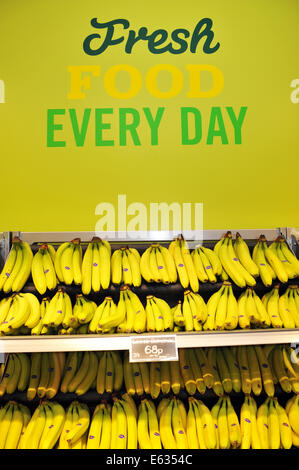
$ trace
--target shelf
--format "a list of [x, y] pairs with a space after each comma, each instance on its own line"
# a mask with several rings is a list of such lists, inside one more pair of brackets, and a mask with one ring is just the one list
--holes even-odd
[[249, 345], [299, 343], [299, 329], [266, 329], [262, 330], [243, 330], [225, 331], [183, 332], [175, 333], [171, 332], [161, 333], [147, 333], [140, 335], [125, 334], [103, 335], [55, 335], [0, 337], [0, 353], [7, 353], [61, 351], [83, 351], [87, 350], [92, 351], [129, 350], [132, 337], [144, 337], [149, 336], [162, 335], [166, 337], [175, 335], [178, 348], [211, 347]]

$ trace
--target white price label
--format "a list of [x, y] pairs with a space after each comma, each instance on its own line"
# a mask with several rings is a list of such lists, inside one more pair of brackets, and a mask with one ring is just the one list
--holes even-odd
[[129, 355], [130, 362], [140, 362], [165, 361], [178, 361], [178, 351], [176, 339], [176, 335], [164, 336], [156, 336], [152, 336], [138, 337], [132, 337], [130, 345]]

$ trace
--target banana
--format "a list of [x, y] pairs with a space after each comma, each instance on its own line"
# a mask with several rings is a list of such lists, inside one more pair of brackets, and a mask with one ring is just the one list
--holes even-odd
[[251, 413], [250, 406], [249, 397], [247, 396], [246, 395], [243, 403], [241, 407], [240, 416], [241, 441], [241, 449], [251, 449], [252, 433]]
[[14, 279], [12, 285], [12, 292], [19, 292], [22, 290], [30, 275], [33, 257], [33, 254], [30, 245], [26, 242], [21, 241], [20, 246], [22, 253], [22, 262], [21, 266]]
[[216, 362], [224, 392], [228, 394], [231, 393], [232, 389], [232, 380], [230, 374], [229, 368], [226, 362], [225, 358], [223, 354], [222, 349], [218, 348], [216, 348]]
[[[198, 278], [201, 283], [205, 283], [208, 282], [209, 278], [204, 267], [202, 259], [200, 255], [200, 247], [196, 247], [192, 252], [191, 255], [196, 273], [196, 274]], [[192, 412], [193, 414], [193, 409]], [[194, 418], [195, 420], [195, 415]]]
[[137, 421], [134, 413], [131, 406], [130, 405], [126, 400], [119, 400], [119, 404], [123, 409], [126, 417], [127, 429], [127, 443], [126, 448], [129, 449], [137, 449], [138, 432], [137, 425]]
[[212, 387], [214, 392], [217, 396], [221, 396], [224, 394], [224, 390], [219, 373], [217, 365], [217, 353], [216, 348], [209, 348], [207, 355], [208, 359], [213, 375], [214, 380], [213, 381], [213, 385]]
[[258, 431], [257, 422], [257, 406], [255, 400], [250, 396], [246, 398], [248, 398], [251, 418], [251, 448], [254, 449], [261, 449], [261, 443]]
[[280, 438], [282, 446], [285, 449], [289, 449], [291, 448], [293, 443], [292, 436], [292, 432], [289, 421], [288, 416], [285, 410], [278, 402], [277, 398], [274, 398], [274, 407], [276, 408], [277, 416], [278, 414], [280, 433]]
[[117, 401], [119, 400], [115, 401], [113, 407], [117, 408], [116, 409], [116, 428], [115, 445], [115, 449], [126, 449], [127, 447], [128, 435], [128, 429], [126, 413], [125, 412], [119, 401]]
[[261, 393], [262, 389], [262, 377], [261, 375], [259, 362], [257, 357], [255, 348], [252, 346], [246, 346], [247, 352], [248, 361], [249, 369], [249, 373], [251, 381], [251, 388], [253, 393], [258, 396]]
[[12, 423], [13, 414], [14, 406], [14, 402], [8, 402], [8, 405], [4, 412], [3, 416], [1, 417], [0, 426], [0, 449], [5, 449], [5, 446], [6, 442], [9, 438], [9, 431], [11, 427]]
[[234, 248], [238, 258], [246, 270], [255, 278], [259, 276], [259, 271], [258, 267], [251, 257], [250, 251], [247, 244], [243, 239], [239, 233], [236, 233], [236, 239], [234, 244]]
[[[213, 269], [213, 267], [212, 263], [207, 255], [207, 251], [202, 246], [198, 248], [197, 248], [200, 259], [206, 275], [208, 279], [208, 281], [212, 283], [216, 283], [217, 279]], [[221, 265], [220, 261], [217, 256], [213, 251], [212, 254], [210, 252], [209, 255], [212, 259], [214, 254], [214, 260], [216, 257], [219, 261], [220, 265]], [[221, 272], [222, 270], [222, 265], [221, 267]]]
[[220, 289], [218, 291], [211, 295], [207, 303], [207, 318], [203, 325], [203, 330], [214, 330], [215, 328], [215, 317], [220, 297], [221, 297], [225, 287], [223, 284]]
[[[123, 378], [124, 376], [122, 359], [119, 352], [117, 351], [110, 351], [111, 356], [113, 363], [114, 378], [113, 389], [115, 391], [120, 391], [122, 387], [123, 383]], [[141, 364], [143, 369], [143, 365], [147, 367], [147, 364]], [[145, 379], [142, 373], [142, 380], [146, 380]]]
[[28, 328], [32, 329], [37, 326], [40, 320], [41, 314], [41, 307], [38, 299], [34, 294], [30, 293], [24, 293], [21, 295], [27, 299], [30, 305], [30, 313], [24, 325], [28, 327]]
[[170, 282], [170, 278], [167, 270], [166, 265], [164, 261], [164, 258], [161, 252], [159, 243], [156, 247], [155, 250], [156, 258], [157, 262], [157, 266], [159, 271], [159, 277], [161, 277], [161, 282], [164, 284], [169, 284]]
[[89, 242], [83, 256], [82, 263], [82, 284], [81, 286], [82, 292], [85, 296], [86, 295], [90, 294], [92, 287], [92, 273], [93, 251], [93, 243]]
[[6, 391], [7, 394], [13, 394], [17, 389], [18, 384], [21, 372], [21, 363], [18, 354], [13, 353], [11, 357], [11, 360], [12, 358], [14, 364], [13, 369], [13, 373], [7, 382]]
[[223, 242], [219, 247], [219, 257], [222, 265], [225, 271], [233, 282], [240, 287], [243, 288], [246, 286], [246, 281], [243, 276], [238, 269], [238, 263], [240, 264], [237, 257], [232, 251], [232, 249], [230, 253], [229, 248], [231, 239], [229, 239], [228, 234], [226, 234]]
[[188, 288], [189, 284], [189, 278], [188, 273], [182, 253], [181, 247], [180, 244], [180, 240], [176, 239], [173, 251], [173, 255], [178, 275], [178, 277], [179, 281], [183, 288]]
[[298, 393], [295, 397], [293, 402], [291, 403], [288, 414], [289, 422], [292, 429], [298, 436], [299, 434], [299, 397]]
[[257, 265], [259, 269], [259, 274], [261, 279], [263, 283], [266, 287], [270, 287], [272, 285], [273, 279], [271, 268], [266, 259], [264, 251], [262, 246], [262, 242], [260, 238], [259, 239], [255, 247], [253, 254], [253, 259], [254, 261]]
[[161, 439], [162, 445], [164, 449], [177, 449], [177, 445], [176, 440], [173, 433], [172, 422], [172, 413], [174, 405], [174, 401], [170, 400], [169, 404], [164, 408], [162, 412], [160, 417], [159, 424]]
[[260, 238], [262, 243], [262, 248], [264, 252], [266, 260], [270, 265], [274, 271], [277, 277], [282, 283], [286, 283], [288, 280], [288, 276], [286, 272], [283, 264], [275, 252], [268, 247], [267, 244], [265, 237], [261, 236]]
[[94, 241], [93, 240], [92, 245], [92, 262], [91, 271], [92, 269], [91, 276], [91, 285], [93, 292], [99, 292], [101, 287], [101, 273], [102, 269], [100, 255], [100, 247], [98, 242]]
[[203, 428], [203, 433], [205, 444], [207, 449], [215, 449], [217, 446], [217, 438], [213, 418], [209, 409], [201, 400], [195, 400], [194, 403], [198, 408], [201, 421]]
[[237, 356], [240, 370], [241, 374], [241, 380], [242, 390], [244, 394], [250, 394], [252, 387], [252, 383], [249, 371], [249, 366], [246, 346], [239, 346], [237, 350]]
[[99, 449], [101, 437], [103, 430], [103, 423], [104, 409], [103, 405], [98, 404], [95, 408], [95, 409], [92, 416], [90, 424], [90, 427], [88, 431], [88, 436], [86, 448], [89, 449]]
[[176, 443], [176, 448], [179, 449], [188, 449], [188, 441], [183, 423], [180, 412], [178, 406], [176, 398], [173, 399], [172, 419], [172, 423], [173, 433]]
[[138, 410], [137, 429], [138, 441], [140, 450], [141, 449], [152, 449], [152, 442], [150, 437], [149, 426], [149, 422], [148, 409], [146, 405], [146, 400], [142, 400], [140, 404]]
[[26, 390], [28, 386], [29, 382], [30, 374], [30, 369], [31, 365], [29, 356], [27, 354], [23, 353], [19, 353], [18, 356], [20, 363], [20, 374], [17, 386], [17, 390], [22, 392]]
[[167, 394], [170, 392], [171, 386], [171, 381], [170, 366], [169, 362], [163, 361], [162, 360], [160, 370], [161, 368], [161, 391], [163, 394]]
[[132, 281], [132, 285], [135, 287], [139, 287], [140, 286], [142, 281], [140, 269], [140, 262], [139, 258], [136, 257], [136, 253], [131, 250], [133, 249], [130, 248], [126, 249], [125, 253], [127, 257], [131, 272]]
[[41, 246], [35, 254], [32, 261], [31, 269], [32, 279], [35, 286], [40, 295], [44, 295], [47, 290], [47, 283], [46, 274], [44, 273], [43, 260], [43, 252], [44, 250]]
[[232, 330], [237, 328], [239, 320], [239, 312], [237, 299], [235, 298], [232, 287], [231, 285], [228, 285], [228, 289], [227, 308], [227, 312], [225, 320], [224, 327], [226, 329]]
[[174, 394], [177, 395], [179, 394], [181, 387], [181, 381], [182, 381], [179, 361], [170, 361], [170, 367], [171, 385], [171, 389]]
[[247, 310], [247, 299], [249, 294], [249, 290], [247, 289], [239, 296], [238, 301], [238, 311], [239, 309], [238, 321], [240, 328], [245, 329], [249, 329], [250, 327], [250, 321], [249, 316]]
[[219, 445], [220, 449], [229, 449], [230, 447], [230, 439], [228, 422], [227, 411], [227, 404], [226, 400], [223, 400], [219, 410], [217, 421], [218, 430], [219, 434]]
[[186, 350], [191, 367], [194, 379], [195, 379], [197, 389], [200, 394], [204, 394], [206, 390], [206, 386], [205, 383], [200, 366], [199, 362], [198, 360], [194, 349], [191, 348]]
[[123, 270], [122, 263], [123, 251], [125, 250], [117, 249], [113, 252], [113, 253], [111, 257], [111, 280], [114, 285], [120, 285], [123, 281]]
[[230, 443], [230, 447], [234, 449], [240, 447], [242, 442], [241, 429], [238, 417], [236, 412], [232, 404], [229, 396], [227, 396], [223, 398], [226, 400], [227, 414], [227, 420], [229, 435]]
[[284, 360], [281, 346], [277, 345], [273, 350], [272, 357], [272, 361], [275, 374], [278, 379], [279, 382], [281, 387], [284, 392], [289, 393], [292, 391], [292, 387], [287, 374], [284, 364]]
[[136, 392], [135, 387], [132, 369], [132, 363], [129, 362], [129, 356], [127, 350], [124, 355], [123, 369], [124, 371], [124, 382], [126, 391], [128, 395], [135, 395]]
[[174, 259], [170, 252], [167, 248], [162, 245], [159, 245], [159, 249], [163, 257], [163, 258], [168, 275], [170, 284], [171, 283], [176, 283], [178, 277], [177, 270]]
[[191, 256], [188, 244], [185, 240], [181, 240], [181, 252], [182, 258], [184, 262], [189, 280], [190, 287], [193, 292], [198, 292], [199, 288], [199, 284], [198, 279], [194, 265], [193, 260]]
[[80, 238], [75, 238], [72, 242], [74, 245], [73, 256], [72, 260], [73, 274], [73, 280], [74, 284], [79, 285], [83, 284], [82, 283], [82, 249], [81, 242]]
[[269, 448], [272, 449], [279, 449], [280, 447], [280, 427], [278, 414], [275, 406], [274, 405], [274, 399], [270, 399], [268, 409], [268, 421], [269, 443]]
[[109, 288], [111, 277], [111, 248], [109, 242], [100, 239], [99, 244], [100, 261], [101, 265], [101, 286], [104, 290]]
[[75, 408], [77, 408], [78, 414], [78, 419], [74, 424], [67, 436], [67, 441], [69, 445], [72, 445], [76, 443], [85, 433], [88, 430], [90, 422], [90, 414], [88, 406], [84, 403], [80, 402], [76, 402]]
[[0, 290], [2, 290], [4, 285], [6, 281], [10, 276], [14, 268], [17, 257], [17, 253], [20, 241], [18, 241], [20, 240], [15, 238], [12, 242], [12, 246], [10, 250], [7, 258], [0, 274]]
[[262, 379], [263, 383], [263, 387], [266, 393], [269, 397], [273, 397], [275, 392], [271, 367], [270, 363], [261, 346], [257, 346], [253, 346], [255, 349], [259, 363]]
[[67, 393], [69, 384], [76, 373], [78, 367], [79, 357], [77, 351], [70, 351], [67, 356], [65, 367], [61, 381], [60, 388], [61, 392], [63, 393]]
[[217, 330], [223, 330], [227, 316], [228, 292], [229, 294], [228, 285], [225, 285], [224, 288], [223, 292], [220, 298], [219, 299], [216, 310], [214, 323], [216, 331]]
[[191, 404], [192, 397], [188, 397], [189, 403], [189, 407], [187, 417], [187, 427], [186, 431], [189, 449], [199, 449], [200, 447], [197, 435], [197, 430], [195, 414], [193, 408]]
[[190, 362], [190, 359], [186, 349], [182, 348], [180, 348], [178, 352], [179, 356], [179, 359], [181, 375], [183, 379], [184, 385], [189, 395], [193, 395], [195, 394], [197, 389], [196, 382], [193, 375]]
[[155, 399], [159, 396], [161, 388], [161, 376], [160, 363], [156, 362], [151, 362], [150, 365], [150, 394], [153, 399]]
[[151, 283], [154, 281], [154, 277], [151, 271], [150, 261], [151, 247], [150, 245], [143, 253], [142, 253], [140, 261], [140, 268], [141, 274], [143, 278], [146, 282]]
[[203, 378], [205, 385], [208, 389], [212, 389], [214, 382], [214, 377], [212, 368], [207, 356], [203, 348], [195, 348], [194, 351], [198, 361], [199, 367], [200, 367]]
[[194, 325], [194, 321], [191, 308], [189, 303], [187, 297], [190, 291], [188, 290], [184, 292], [184, 300], [182, 306], [182, 310], [184, 321], [185, 331], [193, 331]]
[[85, 351], [82, 358], [80, 366], [78, 367], [77, 368], [76, 372], [70, 381], [68, 385], [67, 391], [73, 393], [85, 378], [88, 372], [90, 363], [90, 353], [89, 351]]

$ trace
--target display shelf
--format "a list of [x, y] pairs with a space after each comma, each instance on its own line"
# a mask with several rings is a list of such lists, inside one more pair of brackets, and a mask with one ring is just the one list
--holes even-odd
[[[95, 335], [91, 334], [83, 335], [54, 335], [32, 336], [4, 336], [0, 338], [0, 353], [7, 353], [61, 351], [98, 351], [121, 350], [129, 350], [132, 337], [162, 336], [160, 332], [158, 333], [145, 333], [141, 335], [123, 334], [119, 334]], [[266, 329], [260, 330], [243, 330], [223, 331], [181, 332], [176, 333], [170, 332], [162, 332], [164, 337], [176, 335], [177, 348], [211, 347], [273, 344], [295, 344], [299, 343], [299, 329]]]

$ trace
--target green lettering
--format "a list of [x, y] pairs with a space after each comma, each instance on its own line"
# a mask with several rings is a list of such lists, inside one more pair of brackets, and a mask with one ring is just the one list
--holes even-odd
[[65, 113], [65, 109], [48, 109], [47, 112], [47, 147], [65, 147], [67, 142], [63, 141], [58, 141], [54, 140], [54, 132], [58, 130], [62, 130], [63, 128], [63, 124], [56, 124], [54, 123], [55, 115], [64, 115]]
[[[221, 138], [222, 144], [228, 144], [227, 134], [226, 133], [223, 119], [220, 107], [212, 107], [210, 118], [208, 133], [207, 140], [207, 144], [209, 145], [213, 144], [213, 141], [214, 137], [218, 136]], [[218, 129], [216, 129], [216, 121], [218, 125]]]
[[114, 146], [114, 140], [103, 140], [103, 130], [112, 128], [111, 127], [111, 123], [104, 123], [103, 120], [103, 114], [113, 114], [113, 108], [96, 108], [95, 111], [95, 145], [98, 146]]
[[165, 108], [159, 107], [155, 117], [154, 119], [151, 113], [150, 108], [143, 108], [144, 113], [151, 130], [151, 145], [158, 145], [158, 130]]
[[[182, 145], [194, 145], [200, 142], [202, 135], [202, 124], [201, 115], [200, 111], [196, 108], [192, 107], [181, 107], [181, 139]], [[189, 115], [193, 115], [194, 121], [194, 136], [192, 137], [189, 136]]]
[[[133, 141], [133, 144], [137, 146], [141, 145], [139, 137], [136, 130], [140, 122], [140, 117], [139, 113], [136, 109], [132, 108], [119, 108], [119, 143], [121, 147], [127, 145], [127, 132], [129, 132]], [[127, 123], [127, 115], [132, 115], [132, 123]]]
[[237, 118], [234, 112], [232, 107], [226, 107], [226, 109], [231, 121], [234, 128], [235, 138], [235, 144], [242, 144], [241, 128], [243, 124], [246, 112], [247, 112], [247, 107], [242, 106], [240, 110], [239, 117]]
[[89, 122], [91, 112], [91, 108], [87, 108], [89, 109], [84, 109], [83, 117], [82, 121], [81, 130], [79, 128], [77, 117], [75, 109], [69, 109], [69, 113], [76, 145], [80, 147], [84, 145], [86, 136], [87, 129]]

